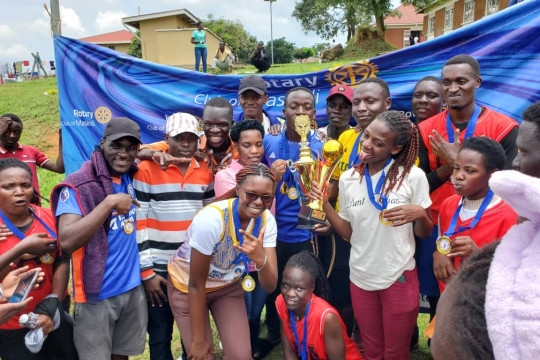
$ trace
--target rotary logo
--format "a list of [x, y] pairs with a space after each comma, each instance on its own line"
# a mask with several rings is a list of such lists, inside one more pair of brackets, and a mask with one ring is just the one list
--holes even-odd
[[104, 124], [109, 122], [112, 116], [111, 110], [107, 107], [103, 106], [99, 106], [95, 111], [94, 114], [97, 121]]
[[371, 77], [376, 77], [375, 74], [379, 72], [377, 65], [369, 62], [369, 60], [364, 60], [358, 63], [350, 64], [335, 68], [331, 68], [326, 75], [326, 81], [330, 82], [332, 86], [343, 84], [354, 87], [364, 80]]

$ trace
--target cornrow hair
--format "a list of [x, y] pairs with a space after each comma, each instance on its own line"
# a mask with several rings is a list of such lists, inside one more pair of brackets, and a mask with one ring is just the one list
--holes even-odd
[[237, 143], [240, 139], [241, 134], [243, 131], [256, 130], [260, 132], [263, 139], [265, 134], [264, 132], [264, 128], [262, 124], [258, 120], [250, 119], [245, 119], [239, 122], [235, 122], [231, 128], [230, 133], [230, 137], [233, 143]]
[[480, 76], [480, 66], [477, 60], [470, 56], [471, 55], [464, 54], [460, 54], [455, 56], [451, 58], [444, 64], [443, 68], [447, 66], [452, 65], [466, 64], [470, 66], [472, 71], [476, 78]]
[[[268, 166], [261, 164], [248, 164], [241, 169], [236, 175], [236, 182], [238, 187], [250, 176], [258, 176], [265, 177], [271, 180], [273, 185], [272, 188], [272, 195], [275, 191], [276, 181], [274, 175]], [[236, 197], [236, 188], [233, 188], [215, 200], [215, 201], [219, 201], [231, 198]]]
[[496, 169], [502, 170], [505, 168], [506, 160], [505, 152], [501, 144], [494, 140], [485, 136], [481, 136], [479, 137], [473, 137], [469, 138], [463, 142], [460, 152], [468, 149], [477, 152], [481, 156], [483, 164], [487, 171], [489, 172]]
[[286, 108], [287, 104], [288, 98], [291, 93], [298, 91], [304, 91], [310, 94], [312, 98], [314, 103], [315, 103], [315, 98], [313, 94], [312, 90], [306, 87], [296, 87], [291, 89], [286, 93], [284, 101], [284, 105]]
[[292, 256], [291, 256], [287, 262], [285, 267], [292, 267], [300, 269], [310, 274], [314, 283], [314, 294], [328, 302], [331, 302], [331, 292], [326, 273], [322, 264], [316, 255], [307, 251], [302, 251]]
[[[386, 111], [378, 115], [375, 120], [384, 121], [396, 135], [396, 137], [394, 145], [399, 145], [404, 146], [398, 154], [391, 156], [394, 160], [387, 173], [382, 187], [381, 194], [386, 196], [393, 188], [397, 191], [400, 187], [405, 177], [408, 175], [418, 156], [419, 144], [419, 136], [417, 127], [403, 113], [393, 110], [391, 111]], [[362, 162], [354, 166], [355, 172], [359, 173], [361, 182], [363, 180], [366, 164]], [[400, 174], [399, 168], [403, 166], [403, 170]]]
[[[5, 158], [0, 160], [0, 172], [7, 169], [12, 168], [20, 168], [26, 171], [29, 176], [32, 182], [33, 175], [31, 170], [29, 166], [25, 163], [15, 158]], [[30, 202], [33, 204], [40, 206], [40, 199], [43, 199], [47, 201], [49, 199], [43, 198], [34, 188], [32, 198]]]
[[20, 118], [16, 115], [11, 113], [8, 113], [1, 115], [0, 118], [4, 118], [5, 117], [10, 119], [15, 122], [22, 124], [22, 122]]

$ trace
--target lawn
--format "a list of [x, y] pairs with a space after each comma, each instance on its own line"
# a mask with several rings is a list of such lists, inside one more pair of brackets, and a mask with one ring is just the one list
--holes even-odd
[[[24, 128], [21, 143], [36, 146], [47, 154], [51, 159], [56, 159], [57, 155], [59, 120], [58, 97], [56, 90], [56, 78], [45, 79], [0, 85], [0, 114], [7, 113], [14, 113], [20, 116], [24, 124]], [[311, 63], [277, 65], [271, 68], [267, 73], [274, 74], [305, 73], [342, 65], [356, 60], [375, 56], [384, 49], [377, 48], [370, 53], [363, 53], [361, 58], [358, 53], [327, 64]], [[423, 333], [428, 321], [428, 316], [423, 314], [419, 316], [418, 323], [421, 335], [420, 342], [420, 348], [412, 353], [411, 359], [416, 360], [431, 359], [427, 345], [427, 341]], [[63, 175], [55, 174], [45, 170], [38, 170], [38, 174], [42, 193], [47, 198], [53, 186], [63, 179]], [[173, 335], [173, 353], [176, 359], [181, 356], [181, 350], [178, 331], [176, 328]], [[235, 69], [235, 73], [244, 74], [256, 72], [253, 66], [243, 66]], [[282, 359], [281, 349], [279, 345], [266, 359], [272, 360]], [[213, 326], [217, 358], [221, 359], [217, 330]], [[148, 347], [144, 354], [131, 359], [149, 359]], [[265, 330], [263, 325], [262, 334], [264, 336]], [[48, 207], [47, 202], [43, 205]]]

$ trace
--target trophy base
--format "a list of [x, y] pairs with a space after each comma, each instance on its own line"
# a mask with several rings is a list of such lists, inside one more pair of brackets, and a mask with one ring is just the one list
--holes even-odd
[[295, 228], [301, 229], [314, 230], [316, 224], [326, 224], [326, 220], [327, 214], [324, 212], [319, 210], [313, 209], [303, 204], [298, 215], [298, 224]]

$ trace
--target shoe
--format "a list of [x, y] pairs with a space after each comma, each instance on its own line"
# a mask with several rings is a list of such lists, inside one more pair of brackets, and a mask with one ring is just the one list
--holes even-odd
[[258, 347], [258, 351], [257, 352], [253, 354], [253, 360], [262, 359], [268, 355], [273, 349], [276, 345], [280, 343], [280, 338], [272, 340], [268, 339], [259, 339]]

